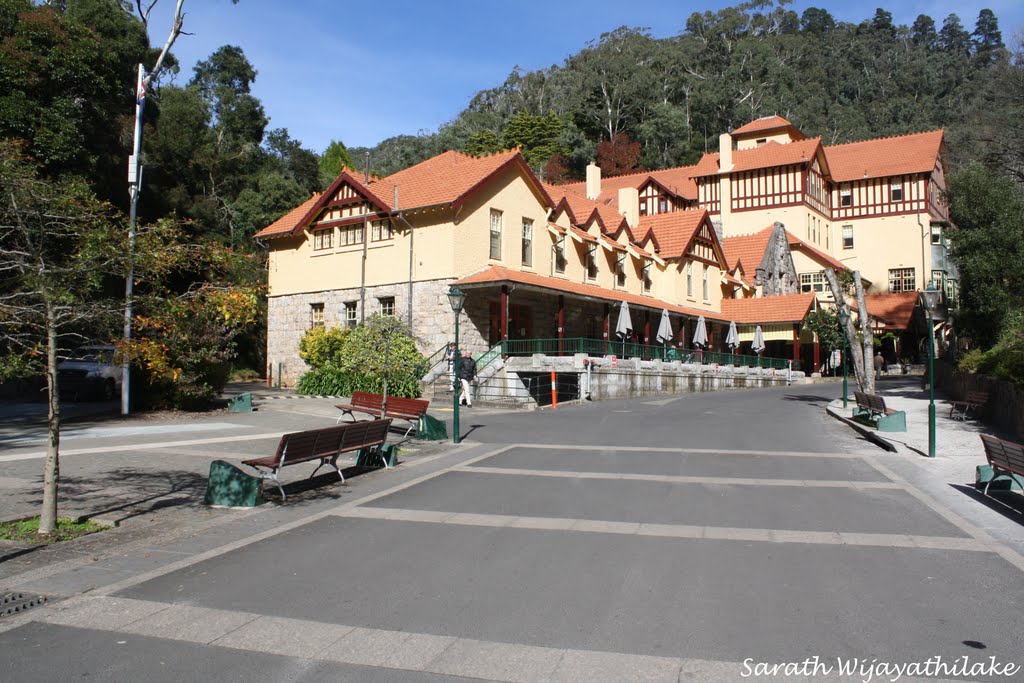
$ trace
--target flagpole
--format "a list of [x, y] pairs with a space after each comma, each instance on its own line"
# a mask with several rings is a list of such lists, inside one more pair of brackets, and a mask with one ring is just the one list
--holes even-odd
[[130, 201], [128, 244], [128, 271], [125, 284], [125, 300], [124, 337], [125, 345], [122, 362], [121, 415], [130, 415], [130, 367], [128, 345], [131, 339], [132, 326], [134, 265], [134, 252], [136, 233], [137, 210], [141, 186], [142, 167], [140, 162], [144, 103], [145, 97], [145, 71], [143, 65], [138, 65], [133, 151], [128, 162], [128, 178]]

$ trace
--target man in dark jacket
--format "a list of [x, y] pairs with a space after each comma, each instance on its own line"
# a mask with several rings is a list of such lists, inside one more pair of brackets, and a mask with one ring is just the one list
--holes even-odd
[[468, 407], [472, 406], [471, 384], [469, 383], [476, 379], [476, 364], [469, 351], [465, 351], [463, 356], [459, 362], [459, 377], [463, 393], [459, 403]]

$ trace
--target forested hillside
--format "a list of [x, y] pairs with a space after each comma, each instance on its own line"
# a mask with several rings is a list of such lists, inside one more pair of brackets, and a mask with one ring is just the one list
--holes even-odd
[[[531, 163], [551, 180], [581, 176], [584, 165], [595, 157], [606, 172], [618, 173], [640, 168], [654, 169], [695, 162], [703, 151], [717, 148], [717, 135], [758, 117], [773, 114], [784, 116], [809, 135], [822, 135], [826, 144], [945, 127], [955, 160], [1004, 157], [1007, 151], [994, 146], [993, 132], [1009, 122], [1019, 136], [1020, 124], [1020, 65], [1005, 48], [996, 16], [986, 9], [969, 25], [955, 14], [938, 18], [921, 15], [909, 26], [893, 24], [891, 13], [881, 8], [858, 24], [838, 22], [824, 9], [811, 8], [798, 15], [782, 3], [756, 0], [716, 12], [693, 13], [675, 37], [654, 39], [647, 29], [622, 27], [600, 37], [559, 65], [529, 73], [516, 68], [501, 85], [478, 93], [465, 111], [432, 135], [391, 137], [371, 150], [351, 149], [358, 163], [369, 150], [374, 172], [389, 173], [449, 148], [479, 153], [520, 144]], [[1006, 86], [1016, 78], [1017, 90]]]

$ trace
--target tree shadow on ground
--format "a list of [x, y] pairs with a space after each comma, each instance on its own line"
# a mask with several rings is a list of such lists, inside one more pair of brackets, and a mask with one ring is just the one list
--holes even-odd
[[1024, 525], [1024, 495], [1019, 491], [989, 489], [988, 496], [972, 485], [956, 484], [949, 484], [952, 488], [982, 504], [990, 509], [1019, 524]]
[[795, 394], [788, 394], [783, 396], [783, 400], [800, 402], [804, 403], [819, 404], [827, 405], [837, 398], [842, 398], [835, 396], [807, 395]]

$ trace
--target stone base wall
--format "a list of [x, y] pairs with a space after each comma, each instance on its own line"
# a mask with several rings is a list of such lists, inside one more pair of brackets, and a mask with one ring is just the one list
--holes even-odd
[[[1015, 436], [1018, 441], [1024, 440], [1024, 389], [1014, 384], [992, 376], [956, 370], [955, 367], [945, 362], [935, 362], [936, 387], [944, 390], [951, 399], [964, 399], [969, 391], [981, 391], [989, 393], [989, 400], [985, 407], [978, 410], [978, 415], [985, 423], [993, 425]], [[946, 409], [945, 404], [937, 404], [937, 412]]]
[[[345, 302], [356, 302], [357, 321], [363, 319], [359, 287], [308, 293], [270, 297], [268, 307], [267, 359], [269, 376], [273, 385], [292, 386], [309, 368], [298, 354], [298, 343], [311, 326], [311, 304], [324, 304], [324, 324], [329, 327], [345, 325]], [[451, 280], [414, 282], [412, 290], [412, 320], [410, 326], [419, 350], [428, 357], [454, 338], [454, 317], [447, 296]], [[488, 311], [486, 302], [477, 306], [483, 308], [482, 315], [472, 307], [469, 298], [460, 320], [460, 346], [478, 353], [487, 350]], [[365, 318], [379, 311], [379, 299], [389, 297], [395, 298], [395, 316], [409, 324], [409, 283], [387, 285], [365, 288]]]

